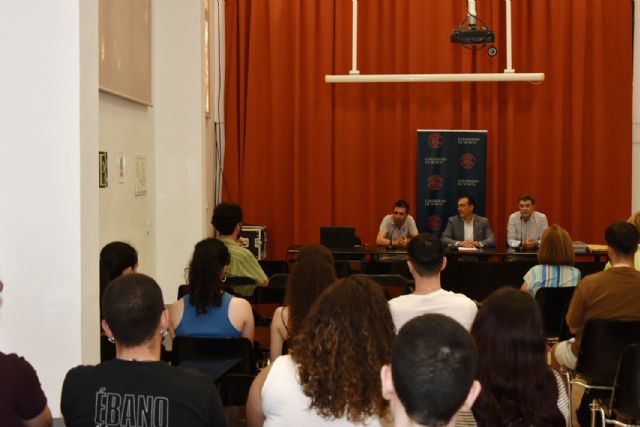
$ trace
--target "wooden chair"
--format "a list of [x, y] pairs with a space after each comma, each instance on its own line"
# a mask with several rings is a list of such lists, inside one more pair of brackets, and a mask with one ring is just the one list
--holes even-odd
[[626, 426], [638, 426], [640, 421], [640, 344], [633, 344], [626, 347], [621, 356], [617, 369], [612, 396], [608, 405], [598, 400], [592, 406], [592, 416], [594, 416], [593, 412], [598, 412], [603, 426], [606, 424], [612, 424]]
[[535, 299], [540, 309], [541, 314], [544, 326], [547, 343], [550, 346], [562, 339], [568, 339], [570, 335], [568, 326], [565, 319], [568, 308], [576, 287], [561, 287], [559, 288], [541, 288], [536, 292]]

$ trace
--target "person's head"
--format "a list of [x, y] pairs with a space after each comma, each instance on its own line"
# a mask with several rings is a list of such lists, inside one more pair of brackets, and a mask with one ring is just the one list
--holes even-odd
[[334, 259], [332, 254], [330, 250], [325, 246], [321, 244], [309, 244], [301, 247], [298, 252], [297, 259], [298, 262], [306, 260], [326, 262], [334, 266]]
[[[146, 344], [155, 337], [161, 337], [161, 331], [168, 329], [168, 319], [165, 311], [162, 294], [159, 286], [153, 279], [145, 275], [137, 273], [121, 275], [110, 283], [104, 293], [102, 301], [102, 309], [104, 316], [102, 323], [107, 336], [115, 338], [115, 344], [125, 348], [131, 348]], [[156, 343], [159, 351], [160, 340]]]
[[405, 413], [414, 423], [424, 426], [439, 427], [448, 425], [453, 417], [460, 408], [470, 410], [481, 387], [475, 379], [478, 361], [477, 351], [470, 335], [458, 322], [442, 314], [425, 314], [411, 320], [400, 329], [392, 350], [391, 366], [385, 365], [381, 370], [382, 393], [395, 409], [396, 399], [401, 403]]
[[538, 263], [546, 265], [563, 265], [572, 266], [575, 260], [573, 244], [571, 237], [567, 231], [558, 225], [554, 224], [545, 229], [542, 235], [538, 255]]
[[403, 199], [399, 199], [401, 200], [396, 201], [393, 207], [393, 222], [397, 227], [401, 227], [404, 223], [407, 217], [409, 210], [409, 206], [408, 202]]
[[409, 242], [407, 249], [409, 260], [408, 262], [410, 271], [415, 272], [418, 276], [425, 277], [430, 277], [436, 275], [443, 269], [446, 262], [444, 258], [444, 249], [440, 239], [429, 233], [423, 233], [412, 238]]
[[382, 288], [370, 278], [359, 276], [349, 276], [333, 284], [323, 292], [313, 305], [301, 330], [291, 341], [290, 352], [292, 357], [299, 365], [299, 378], [304, 394], [311, 398], [311, 408], [323, 417], [345, 417], [351, 422], [360, 422], [370, 416], [377, 415], [382, 416], [386, 411], [387, 403], [380, 393], [380, 367], [390, 362], [391, 348], [395, 335], [392, 318]]
[[479, 426], [535, 425], [564, 425], [564, 420], [556, 405], [558, 394], [556, 381], [546, 362], [546, 345], [542, 318], [537, 304], [531, 295], [516, 289], [504, 287], [494, 292], [481, 303], [470, 333], [475, 341], [479, 356], [479, 364], [477, 378], [482, 385], [482, 390], [473, 408]]
[[321, 260], [307, 259], [296, 262], [293, 267], [288, 279], [284, 305], [288, 307], [288, 329], [291, 336], [296, 335], [302, 326], [305, 318], [306, 318], [313, 303], [324, 290], [336, 280], [334, 265]]
[[[101, 249], [100, 256], [99, 272], [100, 276], [99, 289], [101, 298], [106, 288], [111, 281], [123, 274], [136, 272], [138, 261], [138, 255], [136, 250], [130, 244], [119, 241], [114, 241], [106, 245]], [[102, 310], [99, 315], [102, 319]]]
[[640, 230], [640, 211], [638, 211], [636, 212], [628, 218], [627, 222], [631, 223], [632, 224], [639, 230]]
[[634, 225], [628, 222], [615, 222], [607, 227], [605, 231], [605, 239], [609, 247], [617, 256], [627, 258], [632, 257], [637, 249], [639, 236], [639, 231]]
[[215, 207], [212, 219], [212, 224], [219, 233], [223, 236], [228, 236], [239, 230], [240, 227], [243, 220], [243, 213], [241, 208], [239, 205], [226, 203], [220, 203]]
[[135, 272], [138, 264], [138, 255], [135, 249], [130, 244], [119, 241], [114, 241], [104, 246], [100, 253], [100, 282], [102, 290], [114, 279], [125, 273]]
[[469, 195], [464, 195], [458, 198], [457, 204], [457, 208], [459, 216], [465, 219], [469, 218], [473, 215], [475, 207], [475, 201], [473, 197]]
[[230, 255], [228, 250], [224, 243], [215, 238], [208, 238], [201, 241], [196, 244], [189, 268], [189, 293], [191, 305], [195, 305], [197, 313], [205, 313], [210, 306], [219, 306], [221, 303], [221, 298], [226, 267], [230, 261]]
[[535, 200], [533, 196], [526, 194], [519, 196], [518, 202], [518, 206], [522, 219], [527, 220], [531, 217], [535, 209]]

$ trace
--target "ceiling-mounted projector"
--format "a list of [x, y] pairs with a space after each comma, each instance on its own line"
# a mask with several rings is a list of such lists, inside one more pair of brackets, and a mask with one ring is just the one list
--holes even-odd
[[485, 26], [477, 26], [477, 20], [483, 21], [476, 17], [476, 0], [468, 0], [468, 10], [467, 15], [461, 24], [453, 29], [450, 38], [451, 42], [466, 45], [481, 45], [490, 44], [495, 42], [495, 35], [492, 29]]
[[494, 33], [491, 29], [484, 27], [469, 26], [465, 27], [458, 27], [454, 28], [451, 34], [450, 39], [452, 42], [461, 44], [470, 45], [487, 44], [494, 43], [495, 39]]

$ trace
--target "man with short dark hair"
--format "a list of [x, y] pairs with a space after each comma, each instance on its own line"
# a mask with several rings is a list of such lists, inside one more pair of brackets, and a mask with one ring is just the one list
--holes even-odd
[[554, 346], [551, 352], [552, 358], [552, 364], [556, 367], [560, 365], [571, 369], [575, 369], [584, 327], [587, 321], [592, 318], [605, 319], [640, 320], [640, 272], [634, 269], [634, 256], [639, 240], [638, 230], [634, 225], [627, 222], [617, 222], [608, 226], [605, 232], [608, 256], [613, 268], [586, 276], [578, 283], [566, 315], [566, 320], [570, 330], [576, 338], [560, 342]]
[[456, 322], [446, 316], [438, 314], [427, 314], [413, 319], [400, 329], [392, 350], [391, 365], [384, 365], [381, 369], [382, 396], [389, 401], [395, 427], [415, 426], [434, 427], [455, 426], [455, 413], [461, 410], [470, 411], [473, 404], [481, 389], [479, 382], [475, 379], [478, 363], [477, 351], [470, 335]]
[[464, 195], [459, 198], [457, 203], [458, 215], [450, 217], [441, 239], [445, 245], [463, 248], [491, 248], [496, 246], [495, 238], [487, 218], [474, 214], [475, 202], [473, 198], [469, 195]]
[[134, 273], [121, 276], [110, 283], [104, 293], [102, 302], [104, 319], [102, 325], [105, 334], [116, 345], [116, 359], [104, 362], [96, 366], [81, 366], [71, 369], [67, 374], [62, 388], [61, 409], [67, 427], [120, 426], [146, 425], [150, 427], [173, 426], [225, 426], [225, 420], [219, 394], [212, 380], [208, 377], [197, 372], [169, 366], [160, 360], [161, 343], [169, 325], [168, 315], [163, 302], [161, 290], [154, 280], [142, 274]]
[[379, 228], [379, 232], [376, 239], [376, 244], [380, 246], [395, 247], [406, 247], [410, 239], [419, 233], [418, 232], [414, 218], [408, 214], [409, 210], [409, 205], [407, 201], [401, 199], [396, 201], [393, 207], [393, 213], [385, 216], [382, 221]]
[[538, 246], [543, 232], [548, 226], [548, 223], [546, 215], [535, 210], [535, 200], [533, 196], [526, 194], [520, 196], [518, 200], [518, 211], [510, 215], [507, 226], [507, 242], [509, 247], [514, 248], [522, 248], [527, 250], [534, 249]]
[[[248, 249], [244, 248], [239, 240], [243, 218], [242, 208], [239, 205], [226, 203], [220, 203], [215, 207], [212, 219], [212, 223], [219, 235], [218, 237], [227, 247], [230, 253], [231, 261], [225, 272], [231, 277], [247, 277], [253, 279], [256, 284], [267, 284], [268, 279], [254, 255]], [[254, 286], [250, 286], [239, 289], [234, 289], [244, 295], [249, 295], [253, 294]]]
[[424, 233], [412, 238], [407, 249], [409, 258], [407, 264], [415, 282], [415, 289], [412, 294], [400, 296], [389, 301], [389, 306], [397, 331], [401, 328], [404, 324], [413, 318], [426, 313], [438, 313], [446, 315], [459, 322], [465, 329], [470, 330], [477, 311], [477, 305], [465, 295], [448, 291], [442, 289], [440, 280], [441, 272], [446, 266], [446, 259], [443, 246], [439, 239], [429, 233]]

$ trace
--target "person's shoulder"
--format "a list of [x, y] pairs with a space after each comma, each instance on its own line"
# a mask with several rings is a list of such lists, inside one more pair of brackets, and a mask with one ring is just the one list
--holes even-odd
[[397, 307], [408, 301], [412, 299], [414, 299], [415, 295], [413, 294], [409, 294], [405, 295], [401, 295], [391, 299], [388, 302], [390, 309], [393, 308]]
[[510, 214], [508, 219], [509, 221], [513, 221], [517, 220], [520, 214], [520, 211], [517, 211]]
[[31, 374], [36, 375], [35, 370], [33, 367], [25, 358], [14, 353], [5, 354], [0, 352], [0, 372], [7, 373], [20, 376], [21, 375]]
[[535, 212], [534, 210], [534, 215], [541, 219], [545, 219], [546, 221], [547, 217], [546, 214], [545, 214], [541, 212], [536, 210]]

